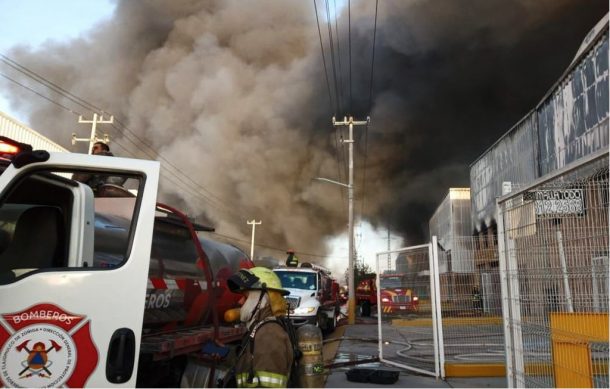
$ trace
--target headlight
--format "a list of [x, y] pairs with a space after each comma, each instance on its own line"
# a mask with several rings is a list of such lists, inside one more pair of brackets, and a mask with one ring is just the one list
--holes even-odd
[[386, 297], [383, 297], [381, 300], [381, 301], [386, 303], [391, 301], [390, 300], [390, 299]]
[[314, 312], [317, 309], [314, 307], [299, 307], [294, 310], [294, 314], [297, 315], [306, 315]]

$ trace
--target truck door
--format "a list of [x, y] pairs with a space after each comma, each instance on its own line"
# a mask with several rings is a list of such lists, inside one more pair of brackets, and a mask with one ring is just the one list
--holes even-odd
[[[51, 153], [47, 161], [42, 157], [25, 160], [20, 168], [11, 165], [0, 175], [0, 383], [6, 387], [84, 387], [135, 386], [143, 318], [159, 170], [159, 162], [76, 154]], [[73, 179], [77, 177], [88, 184]], [[101, 236], [95, 231], [105, 231]]]

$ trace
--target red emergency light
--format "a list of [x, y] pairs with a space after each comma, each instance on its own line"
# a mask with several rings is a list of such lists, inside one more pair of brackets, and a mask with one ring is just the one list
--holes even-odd
[[20, 150], [17, 146], [0, 141], [0, 154], [13, 154], [13, 155], [17, 154]]
[[10, 138], [4, 136], [0, 136], [0, 165], [5, 166], [11, 163], [18, 154], [24, 151], [32, 151], [32, 146], [24, 143], [18, 142]]

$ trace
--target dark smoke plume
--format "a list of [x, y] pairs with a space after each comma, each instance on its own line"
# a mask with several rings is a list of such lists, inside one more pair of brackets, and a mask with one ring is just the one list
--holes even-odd
[[[352, 1], [352, 98], [350, 102], [347, 72], [348, 67], [347, 10], [343, 7], [338, 22], [342, 60], [343, 111], [338, 112], [330, 105], [322, 63], [313, 2], [297, 0], [219, 1], [123, 1], [119, 1], [113, 19], [98, 25], [80, 39], [67, 43], [50, 43], [38, 51], [16, 46], [9, 56], [75, 94], [124, 119], [126, 126], [205, 189], [206, 201], [165, 178], [160, 199], [178, 203], [190, 213], [208, 220], [223, 234], [248, 239], [250, 230], [245, 220], [264, 220], [257, 230], [257, 241], [310, 253], [325, 252], [324, 238], [345, 230], [346, 218], [345, 196], [334, 186], [311, 182], [313, 176], [347, 180], [338, 170], [331, 115], [364, 117], [370, 113], [372, 123], [367, 135], [366, 185], [363, 194], [364, 130], [357, 129], [356, 179], [358, 203], [355, 210], [376, 225], [389, 225], [410, 243], [419, 243], [425, 238], [428, 219], [449, 188], [468, 186], [468, 166], [539, 101], [568, 65], [588, 30], [609, 11], [607, 0], [547, 0], [379, 1], [379, 10], [372, 95], [369, 100], [374, 1]], [[10, 91], [15, 109], [29, 111], [32, 127], [69, 147], [70, 134], [78, 129], [74, 117], [54, 106], [41, 103], [17, 87]], [[117, 155], [130, 155], [120, 145], [139, 157], [150, 157], [125, 139], [131, 134], [114, 134], [113, 147]], [[322, 1], [317, 1], [327, 51], [328, 41]], [[66, 105], [70, 103], [60, 96], [52, 96]]]

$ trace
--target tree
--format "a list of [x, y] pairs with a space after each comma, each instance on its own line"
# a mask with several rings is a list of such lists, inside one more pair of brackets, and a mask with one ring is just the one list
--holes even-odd
[[[374, 273], [372, 268], [367, 264], [361, 261], [359, 261], [354, 263], [355, 285], [357, 285], [363, 279], [368, 278], [375, 277], [376, 274]], [[349, 284], [349, 269], [347, 269], [344, 275], [346, 284]]]

